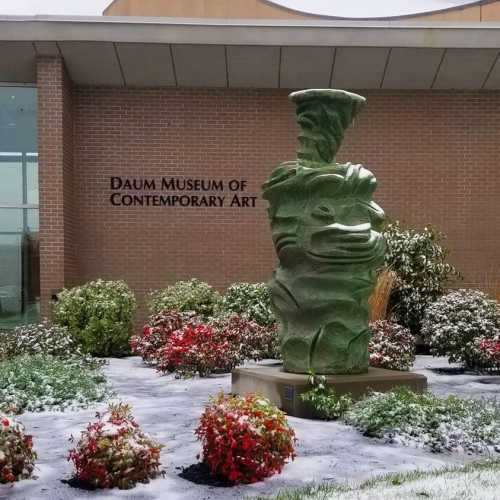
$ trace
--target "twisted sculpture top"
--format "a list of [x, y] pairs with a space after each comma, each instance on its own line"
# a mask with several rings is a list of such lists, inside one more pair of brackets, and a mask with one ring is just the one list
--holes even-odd
[[298, 152], [298, 158], [306, 162], [331, 164], [335, 161], [335, 157], [344, 137], [344, 132], [351, 124], [356, 116], [364, 106], [366, 102], [364, 97], [343, 90], [325, 89], [310, 89], [292, 93], [289, 97], [297, 106], [297, 122], [301, 129], [299, 140], [301, 147]]

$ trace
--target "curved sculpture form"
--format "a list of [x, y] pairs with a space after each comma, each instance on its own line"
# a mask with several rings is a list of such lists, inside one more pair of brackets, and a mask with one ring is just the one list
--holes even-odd
[[364, 97], [343, 91], [326, 89], [295, 92], [289, 98], [297, 104], [297, 117], [300, 128], [298, 160], [281, 164], [272, 174], [263, 187], [263, 196], [269, 203], [269, 214], [274, 244], [280, 262], [271, 282], [271, 291], [274, 308], [281, 323], [282, 352], [285, 371], [297, 373], [337, 374], [366, 372], [368, 368], [369, 314], [368, 300], [374, 288], [377, 268], [384, 262], [385, 243], [379, 231], [384, 218], [384, 211], [371, 199], [377, 184], [374, 175], [361, 165], [337, 164], [335, 158], [346, 130], [365, 103]]

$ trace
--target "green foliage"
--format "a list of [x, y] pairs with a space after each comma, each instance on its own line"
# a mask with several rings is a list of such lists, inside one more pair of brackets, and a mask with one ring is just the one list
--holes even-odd
[[76, 359], [62, 359], [49, 355], [38, 354], [18, 356], [12, 359], [0, 362], [0, 412], [13, 413], [21, 413], [25, 411], [31, 411], [36, 412], [48, 409], [63, 410], [69, 408], [86, 407], [93, 402], [103, 401], [109, 393], [105, 380], [100, 368], [88, 365]]
[[82, 347], [84, 351], [93, 355], [102, 357], [123, 355], [129, 352], [128, 344], [133, 328], [133, 317], [136, 307], [135, 296], [124, 281], [109, 281], [97, 280], [75, 288], [63, 290], [58, 296], [58, 300], [54, 307], [54, 321], [60, 325], [67, 327], [70, 333]]
[[251, 320], [263, 326], [270, 326], [277, 322], [272, 309], [270, 291], [268, 285], [264, 283], [233, 283], [227, 290], [222, 300], [221, 307], [222, 314], [235, 313], [245, 315]]
[[473, 367], [479, 356], [476, 346], [476, 340], [493, 340], [500, 339], [500, 308], [499, 304], [480, 291], [463, 289], [459, 289], [442, 297], [428, 307], [425, 314], [422, 329], [422, 335], [431, 348], [431, 353], [436, 356], [448, 356], [449, 362], [460, 362]]
[[385, 438], [392, 442], [413, 443], [425, 446], [436, 452], [451, 451], [459, 449], [474, 452], [484, 451], [487, 447], [500, 445], [500, 401], [465, 400], [453, 395], [443, 399], [429, 392], [417, 394], [406, 388], [399, 388], [387, 393], [374, 393], [367, 398], [354, 404], [345, 416], [345, 421], [356, 427], [365, 434], [372, 437]]
[[152, 315], [158, 314], [164, 311], [173, 310], [180, 312], [185, 312], [192, 311], [205, 318], [213, 316], [219, 305], [221, 300], [220, 294], [208, 284], [194, 278], [188, 281], [180, 281], [164, 289], [154, 292], [151, 296], [150, 305], [150, 310]]
[[402, 325], [408, 327], [415, 334], [419, 333], [424, 312], [428, 305], [444, 293], [446, 284], [453, 278], [459, 276], [457, 270], [447, 262], [448, 251], [442, 246], [443, 234], [431, 228], [425, 227], [423, 231], [418, 231], [414, 229], [404, 229], [397, 222], [387, 225], [384, 234], [387, 244], [386, 265], [396, 272], [397, 278], [391, 298], [390, 306], [397, 322]]
[[320, 416], [327, 420], [339, 419], [349, 410], [353, 403], [351, 397], [347, 395], [338, 395], [330, 388], [326, 385], [326, 377], [322, 376], [317, 376], [311, 375], [309, 381], [312, 387], [309, 391], [299, 396], [303, 401], [309, 403]]

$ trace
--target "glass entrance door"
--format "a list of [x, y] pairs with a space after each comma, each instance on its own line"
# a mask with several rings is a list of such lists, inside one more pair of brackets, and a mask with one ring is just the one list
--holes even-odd
[[36, 322], [39, 318], [40, 278], [39, 257], [38, 160], [36, 134], [36, 89], [23, 87], [0, 87], [0, 328], [12, 328], [20, 324]]

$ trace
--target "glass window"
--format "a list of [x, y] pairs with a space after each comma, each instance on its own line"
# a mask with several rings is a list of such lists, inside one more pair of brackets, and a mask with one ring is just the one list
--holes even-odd
[[25, 87], [0, 87], [0, 328], [12, 328], [23, 323], [30, 323], [39, 321], [40, 275], [39, 254], [38, 165], [36, 121], [36, 89]]

